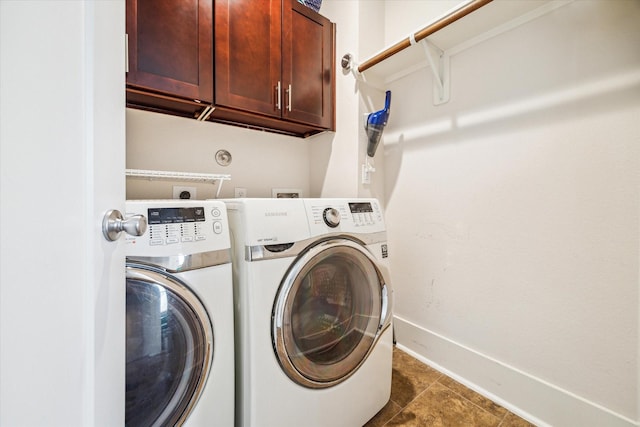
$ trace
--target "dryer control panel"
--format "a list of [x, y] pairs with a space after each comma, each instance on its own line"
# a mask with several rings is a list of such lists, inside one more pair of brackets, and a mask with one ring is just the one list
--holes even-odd
[[126, 255], [163, 256], [168, 256], [176, 254], [189, 254], [229, 248], [229, 233], [225, 205], [221, 202], [209, 200], [142, 200], [138, 201], [127, 201], [127, 215], [141, 214], [147, 217], [148, 228], [142, 236], [127, 236], [127, 244]]

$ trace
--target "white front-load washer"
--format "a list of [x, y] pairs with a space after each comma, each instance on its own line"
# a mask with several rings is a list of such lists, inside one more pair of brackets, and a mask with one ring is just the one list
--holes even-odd
[[219, 201], [173, 200], [126, 201], [126, 216], [145, 215], [149, 224], [143, 235], [126, 237], [126, 383], [125, 423], [129, 426], [168, 426], [183, 425], [189, 427], [212, 426], [232, 427], [234, 423], [234, 350], [233, 299], [229, 229], [225, 204]]
[[226, 200], [232, 236], [234, 289], [236, 309], [236, 424], [245, 427], [315, 427], [361, 427], [386, 404], [390, 397], [392, 365], [391, 290], [388, 274], [386, 232], [381, 207], [376, 199], [232, 199]]

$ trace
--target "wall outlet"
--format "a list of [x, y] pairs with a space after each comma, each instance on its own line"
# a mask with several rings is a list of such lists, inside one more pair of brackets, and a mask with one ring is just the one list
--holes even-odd
[[363, 185], [371, 184], [371, 169], [365, 164], [362, 165], [361, 176], [361, 181]]
[[196, 199], [196, 187], [177, 186], [173, 186], [173, 199]]
[[236, 187], [234, 192], [235, 198], [243, 198], [247, 197], [247, 189], [245, 188], [240, 188]]

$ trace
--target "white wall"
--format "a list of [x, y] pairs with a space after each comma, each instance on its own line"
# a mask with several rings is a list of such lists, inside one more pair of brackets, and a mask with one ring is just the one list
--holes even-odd
[[342, 71], [340, 64], [340, 60], [345, 53], [356, 51], [359, 38], [359, 27], [356, 21], [360, 10], [360, 4], [356, 1], [342, 1], [330, 0], [323, 2], [320, 12], [329, 19], [336, 24], [336, 67], [335, 71], [336, 85], [336, 130], [331, 139], [327, 138], [319, 139], [311, 143], [309, 165], [312, 172], [312, 195], [319, 197], [353, 197], [357, 195], [358, 187], [357, 163], [358, 143], [357, 134], [358, 98], [354, 96], [356, 89], [353, 79]]
[[[226, 125], [205, 122], [131, 109], [127, 109], [127, 168], [176, 171], [182, 172], [231, 174], [231, 180], [223, 184], [220, 197], [233, 197], [235, 187], [247, 188], [247, 197], [271, 197], [273, 188], [300, 188], [305, 196], [310, 196], [309, 147], [315, 140], [332, 137], [330, 133], [304, 139]], [[173, 185], [196, 187], [196, 199], [214, 198], [217, 186], [212, 184], [183, 182], [157, 181], [128, 177], [127, 182], [127, 199], [172, 198]], [[232, 163], [226, 167], [220, 166], [215, 159], [215, 153], [223, 148], [232, 154]]]
[[125, 122], [124, 113], [124, 1], [94, 2], [66, 1], [5, 1], [0, 1], [0, 381], [0, 426], [116, 426], [124, 424], [125, 352], [124, 338], [125, 286], [123, 245], [105, 241], [101, 233], [102, 216], [107, 209], [124, 209], [124, 187]]
[[364, 184], [361, 179], [362, 167], [365, 163], [367, 139], [364, 130], [364, 119], [367, 114], [382, 109], [384, 105], [384, 88], [378, 86], [378, 81], [371, 84], [356, 78], [351, 72], [343, 70], [341, 66], [341, 58], [348, 53], [353, 56], [354, 68], [365, 58], [379, 50], [384, 44], [384, 32], [383, 28], [385, 5], [383, 1], [333, 0], [324, 0], [320, 12], [337, 24], [336, 61], [336, 90], [337, 128], [332, 146], [329, 150], [326, 144], [312, 144], [311, 166], [315, 173], [315, 186], [320, 188], [314, 193], [323, 197], [374, 197], [384, 201], [384, 182], [383, 178], [384, 158], [383, 150], [378, 150], [374, 159], [370, 159], [369, 163], [378, 170], [372, 173], [370, 183]]
[[[385, 46], [390, 46], [416, 32], [422, 29], [428, 23], [438, 18], [461, 4], [461, 0], [438, 0], [434, 1], [416, 0], [386, 0], [384, 3], [385, 14], [384, 19], [385, 24], [383, 33]], [[380, 45], [375, 51], [365, 53], [369, 55], [380, 49]]]
[[[640, 125], [640, 3], [630, 0], [610, 1], [576, 1], [451, 57], [451, 100], [446, 104], [433, 107], [429, 72], [425, 69], [389, 84], [393, 94], [392, 119], [385, 137], [385, 187], [391, 266], [395, 289], [398, 343], [535, 422], [554, 425], [639, 425], [639, 367]], [[387, 21], [388, 32], [399, 32], [400, 17]], [[411, 2], [404, 2], [403, 14], [412, 16]]]

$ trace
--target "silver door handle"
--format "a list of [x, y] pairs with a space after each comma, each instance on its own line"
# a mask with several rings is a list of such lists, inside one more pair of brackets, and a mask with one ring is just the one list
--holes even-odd
[[144, 234], [147, 228], [147, 218], [143, 215], [133, 215], [125, 219], [119, 210], [109, 210], [105, 215], [103, 219], [103, 225], [102, 229], [104, 237], [109, 241], [114, 241], [118, 239], [123, 231], [132, 236], [140, 236]]
[[386, 284], [383, 284], [381, 291], [382, 296], [381, 313], [380, 322], [378, 326], [379, 331], [383, 330], [389, 323], [391, 319], [390, 314], [391, 316], [391, 310], [388, 292], [388, 288]]
[[292, 106], [292, 86], [290, 83], [287, 90], [288, 98], [287, 110], [290, 112], [291, 112]]
[[128, 33], [125, 33], [125, 73], [128, 73], [129, 71], [129, 42]]
[[278, 81], [275, 89], [276, 93], [276, 108], [277, 110], [281, 110], [281, 83], [282, 82]]

